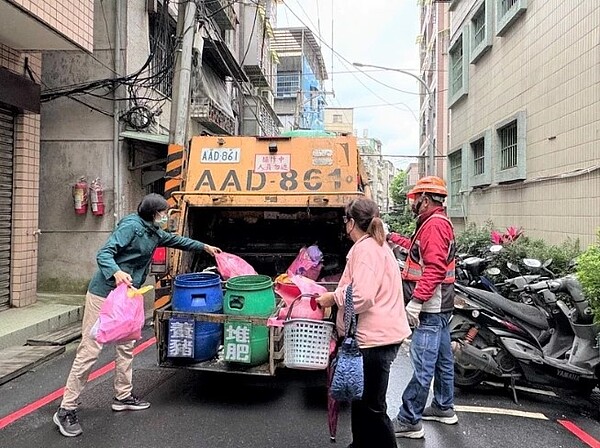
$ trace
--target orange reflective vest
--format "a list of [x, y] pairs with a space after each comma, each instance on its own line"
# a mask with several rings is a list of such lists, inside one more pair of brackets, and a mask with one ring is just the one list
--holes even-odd
[[[424, 267], [420, 244], [420, 236], [429, 221], [433, 219], [443, 219], [453, 226], [448, 217], [442, 214], [437, 213], [432, 215], [424, 221], [412, 238], [411, 245], [409, 249], [409, 255], [402, 273], [402, 279], [408, 281], [417, 282], [422, 278]], [[448, 249], [447, 254], [445, 254], [447, 262], [446, 275], [442, 283], [449, 284], [455, 282], [455, 249], [453, 241]]]

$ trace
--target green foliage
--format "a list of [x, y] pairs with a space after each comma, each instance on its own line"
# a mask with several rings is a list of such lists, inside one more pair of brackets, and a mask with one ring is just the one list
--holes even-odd
[[596, 244], [589, 246], [587, 250], [582, 253], [577, 260], [577, 276], [583, 288], [585, 296], [589, 300], [595, 316], [596, 321], [600, 321], [600, 229], [597, 234], [598, 240]]
[[406, 195], [407, 191], [407, 174], [405, 171], [401, 171], [393, 180], [390, 186], [390, 195], [394, 203], [395, 208], [399, 209], [403, 209], [406, 207], [407, 201]]
[[407, 184], [407, 172], [401, 171], [393, 180], [390, 186], [390, 194], [394, 204], [394, 211], [383, 216], [383, 220], [389, 226], [389, 230], [406, 236], [413, 234], [415, 228], [416, 222], [409, 208], [406, 195], [408, 187]]
[[472, 255], [479, 255], [485, 253], [491, 244], [490, 234], [493, 229], [493, 224], [491, 221], [487, 221], [483, 226], [479, 226], [474, 223], [470, 223], [466, 226], [465, 230], [458, 234], [456, 236], [457, 253], [466, 253]]
[[400, 212], [390, 213], [383, 216], [383, 219], [386, 224], [388, 224], [390, 231], [398, 233], [402, 235], [407, 236], [411, 235], [414, 231], [416, 226], [416, 221], [408, 209], [403, 210], [405, 211]]
[[[507, 262], [511, 262], [515, 264], [520, 265], [523, 258], [534, 258], [543, 262], [552, 259], [549, 269], [557, 276], [566, 275], [572, 271], [571, 264], [581, 253], [579, 240], [568, 239], [559, 245], [550, 245], [543, 240], [521, 236], [514, 242], [503, 245], [503, 250], [494, 257], [493, 266], [508, 274], [506, 266]], [[457, 253], [465, 253], [478, 256], [485, 255], [492, 244], [490, 234], [494, 230], [492, 221], [487, 221], [484, 225], [480, 226], [472, 223], [467, 226], [465, 230], [456, 236], [457, 248]]]
[[504, 249], [494, 257], [494, 265], [504, 271], [506, 271], [506, 263], [511, 262], [520, 266], [522, 258], [531, 258], [539, 260], [543, 263], [550, 259], [553, 261], [548, 268], [557, 276], [563, 276], [572, 273], [572, 263], [581, 254], [579, 240], [574, 240], [569, 238], [559, 245], [552, 245], [547, 243], [541, 239], [535, 239], [527, 237], [522, 237], [512, 243], [504, 245]]

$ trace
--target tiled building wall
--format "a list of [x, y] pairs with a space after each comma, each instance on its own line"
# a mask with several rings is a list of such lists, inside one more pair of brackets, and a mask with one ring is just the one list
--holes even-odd
[[92, 51], [93, 47], [93, 22], [94, 18], [93, 14], [94, 0], [11, 0], [15, 3], [86, 50]]
[[[11, 305], [15, 307], [27, 306], [35, 302], [36, 298], [38, 242], [37, 243], [39, 171], [40, 116], [36, 114], [22, 114], [17, 117], [14, 150], [13, 173], [13, 216], [11, 270]], [[0, 66], [22, 75], [26, 57], [35, 78], [39, 81], [41, 77], [41, 53], [21, 53], [0, 44]]]
[[[558, 243], [569, 237], [579, 238], [584, 245], [594, 241], [596, 228], [600, 225], [600, 156], [598, 150], [600, 135], [600, 13], [600, 2], [579, 2], [575, 5], [558, 0], [548, 0], [541, 2], [529, 2], [526, 13], [516, 20], [502, 37], [494, 36], [491, 49], [474, 64], [470, 65], [467, 96], [451, 107], [451, 150], [465, 146], [473, 137], [487, 130], [493, 130], [495, 125], [518, 111], [526, 112], [526, 182], [509, 185], [496, 185], [478, 190], [467, 189], [464, 199], [468, 220], [481, 223], [489, 219], [498, 227], [512, 225], [523, 226], [527, 234]], [[452, 21], [452, 32], [469, 21], [464, 19], [474, 2], [460, 1]], [[591, 170], [574, 176], [576, 170]], [[547, 176], [562, 176], [548, 181]]]

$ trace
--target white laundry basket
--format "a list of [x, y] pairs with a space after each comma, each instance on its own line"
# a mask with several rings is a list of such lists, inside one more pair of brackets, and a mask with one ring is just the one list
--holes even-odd
[[321, 370], [327, 368], [329, 359], [329, 351], [332, 332], [334, 328], [334, 323], [324, 321], [307, 319], [289, 319], [284, 322], [284, 363], [286, 367], [294, 369], [313, 370]]

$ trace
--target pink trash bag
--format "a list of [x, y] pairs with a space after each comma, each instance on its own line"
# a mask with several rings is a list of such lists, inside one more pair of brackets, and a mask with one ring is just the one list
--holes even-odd
[[288, 276], [301, 275], [316, 281], [320, 274], [322, 267], [322, 261], [323, 255], [318, 246], [313, 245], [311, 246], [301, 248], [296, 258], [289, 267], [287, 271]]
[[217, 262], [218, 271], [225, 280], [233, 277], [245, 275], [256, 275], [257, 273], [252, 266], [240, 257], [226, 252], [216, 253], [215, 257]]
[[141, 339], [141, 331], [145, 321], [144, 310], [144, 299], [142, 294], [135, 290], [132, 298], [128, 292], [127, 284], [123, 283], [108, 294], [101, 307], [98, 319], [92, 328], [90, 334], [96, 341], [102, 344], [115, 343], [122, 343]]

